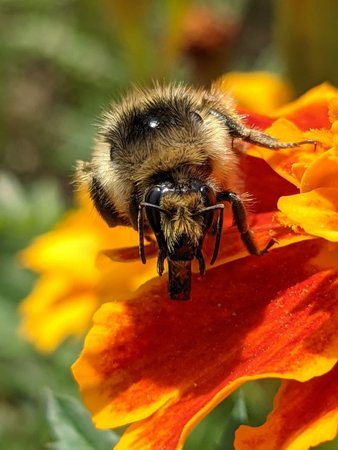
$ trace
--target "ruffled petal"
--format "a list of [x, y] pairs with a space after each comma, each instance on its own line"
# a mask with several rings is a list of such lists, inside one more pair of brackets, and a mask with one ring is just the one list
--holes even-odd
[[338, 434], [338, 364], [330, 372], [306, 382], [288, 381], [284, 382], [275, 400], [273, 412], [269, 416], [265, 424], [260, 427], [254, 428], [242, 426], [236, 431], [235, 450], [307, 450], [318, 445], [323, 442], [330, 441]]
[[246, 201], [248, 209], [254, 214], [262, 212], [275, 211], [277, 210], [277, 203], [280, 196], [291, 195], [298, 193], [298, 189], [292, 184], [277, 174], [267, 163], [267, 162], [249, 155], [244, 155], [241, 161], [241, 170], [243, 175], [243, 179], [245, 183], [245, 191], [249, 193], [249, 197]]
[[[272, 169], [282, 177], [299, 188], [301, 184], [301, 180], [304, 173], [308, 166], [316, 160], [319, 154], [319, 150], [317, 150], [314, 144], [307, 144], [298, 147], [275, 151], [260, 147], [253, 147], [249, 153], [262, 158], [270, 165]], [[310, 134], [304, 134], [294, 123], [284, 118], [282, 118], [275, 121], [265, 132], [269, 134], [283, 142], [298, 142], [306, 139], [315, 138]]]
[[[338, 90], [327, 85], [322, 85], [308, 93], [300, 99], [275, 113], [282, 114], [286, 116], [277, 120], [265, 131], [282, 141], [301, 141], [307, 139], [317, 140], [317, 146], [310, 144], [290, 149], [275, 151], [254, 146], [250, 151], [251, 154], [263, 158], [275, 172], [298, 188], [301, 194], [282, 195], [278, 202], [280, 213], [276, 215], [276, 219], [283, 225], [290, 227], [295, 232], [305, 232], [313, 236], [321, 237], [337, 243], [338, 235], [338, 146]], [[297, 115], [307, 119], [307, 126], [296, 119]], [[318, 112], [318, 119], [304, 113], [307, 109], [313, 114]], [[326, 124], [322, 119], [322, 113], [325, 104]]]

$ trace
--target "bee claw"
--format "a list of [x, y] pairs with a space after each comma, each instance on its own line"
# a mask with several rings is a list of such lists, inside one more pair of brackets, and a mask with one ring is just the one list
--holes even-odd
[[270, 248], [278, 242], [276, 239], [272, 238], [271, 238], [265, 246], [264, 248], [257, 252], [257, 255], [260, 256], [264, 255]]
[[163, 276], [162, 275], [164, 271], [164, 262], [166, 258], [166, 255], [162, 252], [160, 252], [157, 261], [157, 271], [159, 276]]

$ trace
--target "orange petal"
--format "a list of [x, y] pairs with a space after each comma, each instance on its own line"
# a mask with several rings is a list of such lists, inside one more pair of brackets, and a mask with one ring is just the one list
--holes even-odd
[[94, 421], [100, 428], [120, 426], [131, 422], [142, 421], [129, 427], [118, 445], [117, 449], [180, 449], [188, 432], [199, 420], [244, 381], [266, 377], [290, 378], [304, 381], [329, 371], [337, 361], [338, 347], [338, 279], [335, 270], [320, 270], [309, 263], [310, 258], [315, 257], [324, 244], [320, 239], [295, 244], [270, 252], [262, 258], [248, 257], [225, 264], [208, 271], [203, 279], [193, 275], [192, 302], [178, 302], [166, 300], [166, 281], [154, 280], [145, 285], [131, 300], [121, 303], [106, 303], [95, 316], [94, 326], [87, 337], [82, 354], [73, 367], [74, 375], [80, 386], [84, 401], [93, 414]]
[[[259, 114], [255, 109], [249, 111], [246, 121], [250, 126], [255, 126], [263, 130], [269, 127], [273, 121], [279, 118], [286, 118], [295, 125], [302, 131], [313, 129], [330, 129], [331, 125], [337, 117], [337, 106], [338, 90], [328, 84], [323, 84], [312, 89], [296, 100], [280, 108], [273, 110], [269, 116]], [[241, 113], [248, 113], [244, 108], [239, 108]]]
[[284, 225], [296, 230], [299, 227], [311, 235], [324, 238], [330, 241], [338, 242], [338, 188], [320, 188], [307, 192], [292, 196], [283, 197], [279, 198], [278, 207], [282, 214], [277, 216], [278, 220]]
[[254, 428], [246, 426], [241, 426], [236, 433], [235, 446], [236, 450], [307, 450], [323, 442], [331, 440], [336, 436], [338, 429], [338, 364], [326, 374], [304, 383], [293, 381], [285, 381], [276, 397], [273, 411], [269, 416], [266, 423], [262, 427]]
[[[338, 90], [328, 85], [323, 85], [314, 89], [296, 101], [275, 112], [276, 119], [272, 125], [265, 127], [267, 133], [282, 141], [300, 141], [306, 139], [310, 139], [318, 141], [317, 149], [312, 145], [303, 145], [297, 148], [275, 151], [253, 146], [249, 151], [251, 155], [262, 158], [281, 176], [304, 192], [310, 190], [315, 182], [316, 187], [335, 186], [337, 175], [336, 167], [338, 136], [338, 112]], [[262, 128], [259, 121], [255, 124], [255, 117], [252, 125], [256, 125]], [[332, 150], [324, 151], [333, 146]], [[324, 179], [326, 184], [320, 184]]]
[[[297, 187], [300, 186], [302, 176], [307, 167], [315, 160], [317, 159], [320, 154], [315, 148], [314, 144], [308, 144], [293, 148], [275, 151], [260, 147], [254, 147], [250, 149], [249, 153], [261, 157], [281, 176]], [[269, 134], [283, 142], [296, 142], [313, 137], [304, 134], [297, 126], [285, 118], [282, 118], [275, 121], [271, 127], [266, 130], [266, 133]]]
[[307, 130], [310, 128], [330, 128], [331, 125], [329, 117], [330, 102], [338, 96], [338, 90], [327, 83], [325, 83], [310, 90], [296, 100], [282, 107], [275, 112], [275, 117], [286, 117], [295, 124], [302, 130]]

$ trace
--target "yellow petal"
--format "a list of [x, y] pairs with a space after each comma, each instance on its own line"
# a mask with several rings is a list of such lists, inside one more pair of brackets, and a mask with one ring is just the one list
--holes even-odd
[[302, 192], [307, 192], [313, 189], [326, 187], [330, 188], [334, 188], [338, 189], [338, 154], [335, 149], [331, 149], [319, 155], [309, 166], [305, 172], [302, 178], [300, 187]]
[[98, 297], [90, 285], [73, 284], [63, 277], [54, 275], [41, 277], [32, 292], [23, 302], [20, 307], [23, 318], [20, 329], [20, 333], [35, 344], [38, 349], [43, 352], [49, 352], [55, 349], [60, 342], [67, 336], [72, 335], [81, 335], [88, 325], [92, 316], [99, 304]]
[[282, 214], [277, 216], [278, 220], [285, 225], [293, 228], [301, 227], [305, 232], [315, 236], [322, 237], [330, 241], [338, 242], [338, 188], [319, 188], [308, 192], [286, 197], [281, 197], [278, 202], [278, 207]]

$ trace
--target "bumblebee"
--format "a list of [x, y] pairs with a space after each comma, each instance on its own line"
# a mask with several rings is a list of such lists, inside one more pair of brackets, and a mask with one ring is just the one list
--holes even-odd
[[221, 237], [225, 202], [231, 205], [234, 222], [249, 253], [253, 255], [262, 255], [275, 243], [271, 239], [262, 249], [258, 248], [248, 227], [246, 209], [241, 195], [242, 181], [239, 167], [240, 153], [233, 145], [234, 139], [273, 149], [285, 149], [314, 141], [282, 142], [258, 130], [248, 127], [236, 110], [231, 97], [213, 87], [209, 90], [200, 90], [185, 86], [171, 84], [164, 86], [157, 84], [147, 89], [135, 88], [120, 101], [114, 104], [104, 116], [96, 138], [91, 162], [77, 162], [77, 180], [86, 186], [94, 205], [102, 217], [110, 227], [121, 225], [133, 227], [139, 233], [139, 251], [141, 262], [146, 263], [144, 239], [155, 237], [158, 248], [157, 270], [159, 275], [163, 274], [165, 259], [168, 263], [168, 290], [170, 299], [185, 300], [190, 299], [191, 283], [191, 261], [197, 258], [200, 274], [205, 273], [205, 263], [202, 250], [205, 237], [211, 231], [214, 235], [214, 249], [210, 264], [214, 263], [217, 258]]

